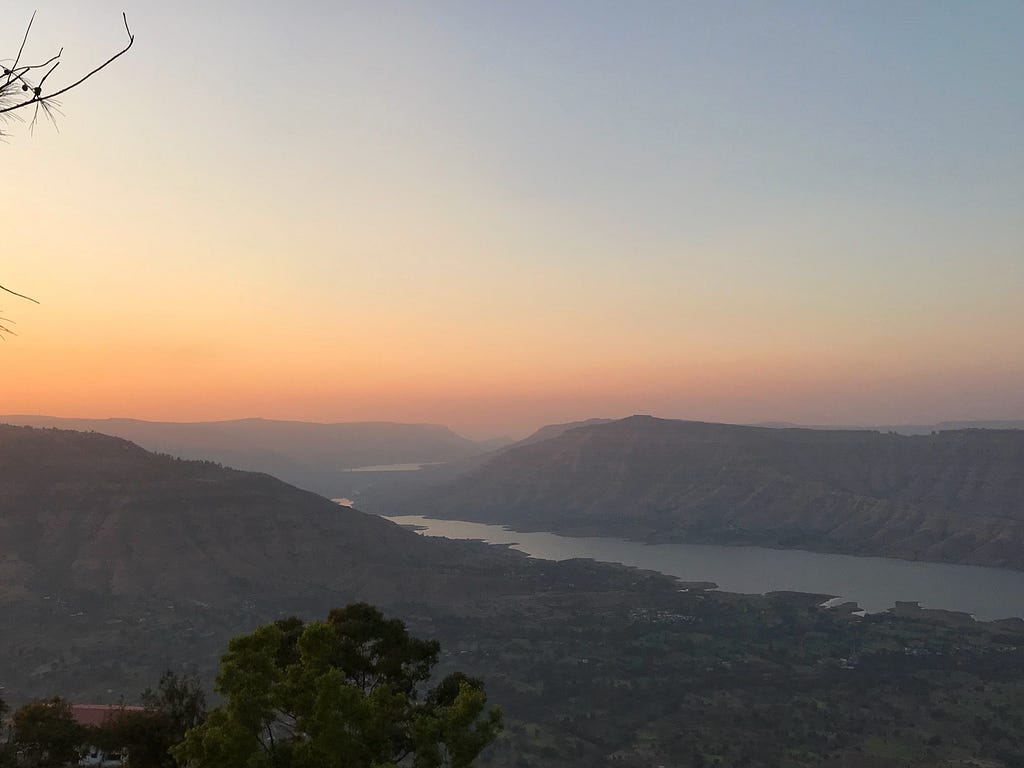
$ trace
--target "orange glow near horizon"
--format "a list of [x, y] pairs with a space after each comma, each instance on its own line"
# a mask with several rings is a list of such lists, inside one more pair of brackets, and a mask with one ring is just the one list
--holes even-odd
[[[1018, 43], [985, 26], [985, 46], [956, 48], [978, 77], [935, 89], [933, 81], [965, 19], [942, 33], [910, 23], [918, 46], [836, 61], [878, 35], [826, 13], [804, 46], [766, 34], [806, 23], [753, 25], [708, 8], [703, 19], [587, 10], [608, 34], [573, 37], [573, 51], [546, 47], [539, 21], [510, 7], [467, 16], [313, 3], [305, 20], [276, 8], [261, 12], [219, 6], [192, 14], [155, 4], [132, 17], [139, 42], [100, 88], [68, 96], [60, 132], [14, 125], [1, 149], [5, 184], [19, 195], [3, 212], [3, 284], [42, 300], [39, 306], [1, 295], [0, 312], [19, 334], [0, 345], [0, 412], [161, 420], [212, 420], [259, 416], [317, 421], [384, 420], [444, 423], [470, 436], [522, 435], [545, 423], [640, 413], [718, 421], [885, 424], [1024, 417], [1024, 254], [1019, 201], [1024, 198], [1020, 116], [1004, 93], [1021, 85], [990, 52], [1019, 57]], [[69, 70], [120, 43], [120, 7], [101, 1], [40, 11], [38, 45], [78, 41]], [[193, 61], [208, 81], [198, 90], [173, 70], [178, 60]], [[241, 64], [268, 58], [296, 63], [286, 75]], [[288, 108], [267, 107], [266, 92], [288, 94]], [[189, 114], [168, 114], [168, 104], [188, 104]], [[972, 82], [1004, 83], [980, 94]], [[827, 77], [838, 66], [843, 88]]]

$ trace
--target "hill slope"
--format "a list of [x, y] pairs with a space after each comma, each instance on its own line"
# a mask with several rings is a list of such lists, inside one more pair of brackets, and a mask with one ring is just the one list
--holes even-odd
[[415, 587], [444, 551], [381, 519], [339, 506], [319, 496], [299, 490], [269, 476], [223, 468], [208, 462], [188, 461], [152, 454], [125, 440], [92, 433], [0, 426], [0, 597], [54, 593], [194, 600], [209, 604], [234, 604], [249, 598], [266, 603], [319, 592], [351, 591], [353, 587], [375, 584], [378, 595]]
[[953, 430], [926, 436], [906, 436], [873, 432], [762, 428], [633, 417], [569, 430], [551, 439], [510, 449], [421, 500], [429, 515], [572, 533], [622, 536], [638, 539], [757, 544], [999, 566], [1024, 569], [1024, 431]]
[[330, 497], [346, 495], [351, 491], [351, 469], [370, 466], [445, 462], [481, 454], [486, 448], [439, 425], [374, 422], [324, 424], [307, 422], [258, 419], [191, 423], [153, 422], [128, 419], [67, 419], [44, 416], [0, 416], [0, 423], [38, 427], [97, 432], [127, 439], [148, 450], [184, 458], [214, 461], [239, 469], [267, 473], [293, 484]]
[[[79, 701], [131, 701], [166, 668], [198, 673], [209, 685], [228, 639], [284, 614], [318, 617], [352, 599], [370, 600], [407, 621], [414, 634], [442, 641], [441, 674], [458, 668], [485, 680], [489, 697], [505, 709], [509, 729], [480, 763], [490, 768], [688, 765], [693, 754], [712, 754], [726, 765], [770, 766], [871, 765], [885, 768], [934, 767], [933, 733], [940, 732], [952, 758], [986, 757], [994, 768], [1020, 764], [1024, 749], [1013, 724], [1019, 721], [1024, 621], [996, 622], [957, 629], [968, 617], [920, 611], [852, 620], [847, 611], [821, 610], [822, 595], [741, 596], [687, 589], [664, 577], [587, 561], [545, 562], [479, 543], [427, 539], [260, 475], [153, 455], [123, 440], [94, 434], [0, 426], [0, 692], [9, 704], [58, 693]], [[898, 759], [863, 759], [889, 749], [898, 744]], [[807, 743], [809, 728], [830, 738]], [[910, 657], [891, 648], [927, 649]], [[844, 669], [856, 649], [857, 671]]]
[[[30, 691], [35, 695], [55, 690], [44, 681], [59, 681], [67, 694], [121, 683], [141, 673], [152, 676], [173, 660], [194, 659], [209, 673], [228, 637], [276, 616], [291, 614], [319, 615], [353, 600], [366, 600], [406, 614], [429, 615], [462, 603], [508, 595], [529, 595], [572, 583], [612, 590], [639, 583], [636, 574], [585, 562], [553, 571], [517, 553], [476, 543], [424, 538], [383, 519], [344, 507], [268, 476], [150, 453], [127, 441], [101, 434], [0, 425], [0, 613], [5, 616], [5, 652], [0, 654], [0, 680], [9, 692]], [[36, 657], [47, 661], [36, 669], [28, 662]]]

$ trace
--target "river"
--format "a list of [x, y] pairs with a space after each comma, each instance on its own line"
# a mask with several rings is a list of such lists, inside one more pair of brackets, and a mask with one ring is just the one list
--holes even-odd
[[924, 607], [967, 612], [982, 620], [1024, 616], [1024, 572], [981, 567], [754, 547], [681, 544], [647, 544], [612, 538], [562, 536], [550, 533], [523, 533], [501, 526], [461, 521], [428, 519], [420, 516], [399, 516], [387, 518], [401, 525], [420, 527], [420, 534], [509, 545], [535, 558], [554, 560], [585, 558], [618, 563], [661, 572], [689, 581], [712, 581], [725, 591], [756, 594], [780, 590], [788, 590], [832, 595], [857, 602], [866, 612], [886, 611], [897, 601], [917, 601]]

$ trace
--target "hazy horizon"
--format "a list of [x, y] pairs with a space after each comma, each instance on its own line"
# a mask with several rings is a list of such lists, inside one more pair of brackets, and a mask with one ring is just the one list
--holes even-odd
[[[1024, 207], [1024, 57], [1022, 4], [872, 3], [851, 8], [805, 2], [623, 5], [614, 3], [329, 3], [310, 0], [288, 6], [138, 2], [125, 8], [137, 41], [130, 54], [61, 101], [60, 131], [11, 123], [1, 148], [6, 182], [19, 194], [4, 223], [6, 263], [0, 283], [41, 300], [39, 306], [7, 296], [0, 307], [19, 335], [0, 346], [6, 373], [0, 411], [83, 417], [202, 420], [259, 416], [320, 421], [439, 422], [469, 436], [522, 435], [543, 424], [636, 413], [734, 423], [881, 424], [1024, 418]], [[39, 61], [65, 46], [57, 78], [90, 68], [123, 44], [120, 3], [13, 0], [6, 19], [37, 17], [25, 55]], [[6, 30], [6, 47], [15, 51], [24, 28]]]
[[743, 421], [720, 419], [705, 419], [682, 415], [670, 416], [656, 413], [592, 414], [586, 417], [557, 419], [550, 421], [533, 423], [503, 432], [477, 431], [434, 420], [406, 421], [391, 419], [326, 420], [314, 419], [274, 418], [262, 416], [241, 416], [228, 418], [190, 419], [155, 419], [121, 416], [58, 415], [46, 413], [0, 413], [0, 423], [4, 418], [33, 419], [81, 420], [88, 421], [119, 420], [138, 421], [157, 424], [211, 424], [253, 420], [330, 425], [352, 423], [407, 424], [445, 427], [460, 436], [482, 442], [504, 438], [520, 440], [547, 426], [596, 419], [618, 420], [634, 416], [650, 416], [661, 419], [729, 424], [744, 426], [788, 426], [821, 429], [836, 428], [870, 429], [877, 428], [934, 426], [946, 423], [990, 422], [1024, 422], [1017, 418], [967, 419], [951, 418], [922, 421], [819, 423], [766, 419]]

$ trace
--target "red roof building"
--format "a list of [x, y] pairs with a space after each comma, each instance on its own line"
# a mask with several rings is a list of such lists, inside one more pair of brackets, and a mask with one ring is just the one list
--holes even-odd
[[78, 724], [85, 727], [97, 727], [101, 726], [122, 711], [134, 712], [145, 710], [140, 706], [93, 704], [72, 704], [71, 709], [72, 715]]

